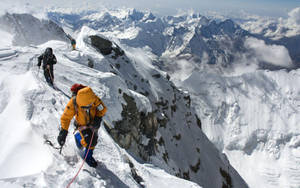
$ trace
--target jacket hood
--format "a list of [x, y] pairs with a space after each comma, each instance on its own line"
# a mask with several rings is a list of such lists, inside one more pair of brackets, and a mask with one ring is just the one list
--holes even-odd
[[83, 106], [93, 105], [94, 103], [97, 99], [97, 97], [90, 87], [86, 87], [81, 89], [80, 89], [77, 94], [76, 101], [78, 105], [78, 106], [82, 107]]

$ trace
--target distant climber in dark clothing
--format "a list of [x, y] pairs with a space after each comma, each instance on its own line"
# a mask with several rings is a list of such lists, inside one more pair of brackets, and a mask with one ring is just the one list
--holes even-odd
[[48, 47], [43, 54], [38, 57], [38, 62], [37, 67], [38, 65], [40, 69], [41, 63], [44, 71], [44, 75], [46, 80], [49, 84], [53, 86], [54, 78], [53, 69], [53, 65], [57, 63], [57, 60], [53, 52], [52, 48]]

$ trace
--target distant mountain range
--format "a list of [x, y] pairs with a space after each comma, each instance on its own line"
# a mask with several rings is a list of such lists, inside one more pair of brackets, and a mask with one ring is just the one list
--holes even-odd
[[[230, 19], [222, 21], [216, 21], [197, 14], [177, 16], [155, 17], [151, 12], [141, 12], [134, 9], [130, 9], [119, 14], [112, 12], [87, 12], [80, 16], [69, 14], [54, 12], [48, 13], [49, 19], [64, 27], [71, 25], [73, 30], [76, 30], [84, 25], [104, 33], [109, 33], [110, 37], [117, 38], [121, 42], [133, 47], [149, 47], [153, 53], [159, 57], [183, 57], [187, 59], [192, 59], [197, 62], [202, 62], [210, 64], [222, 64], [227, 67], [231, 63], [239, 60], [241, 54], [251, 55], [251, 52], [243, 45], [246, 38], [253, 37], [263, 40], [269, 45], [283, 45], [288, 49], [289, 53], [295, 67], [300, 67], [299, 50], [298, 46], [300, 34], [292, 36], [288, 36], [286, 31], [289, 29], [283, 27], [279, 30], [283, 32], [276, 38], [272, 35], [267, 35], [270, 30], [275, 31], [280, 25], [275, 22], [262, 24], [261, 33], [253, 32], [243, 29], [236, 23]], [[264, 65], [270, 62], [259, 62]]]

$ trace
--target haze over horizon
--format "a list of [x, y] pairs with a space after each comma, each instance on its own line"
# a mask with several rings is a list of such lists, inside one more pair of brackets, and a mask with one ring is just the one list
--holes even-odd
[[212, 0], [208, 2], [203, 0], [191, 0], [187, 2], [179, 0], [165, 0], [161, 1], [157, 0], [148, 1], [128, 0], [119, 1], [115, 0], [99, 0], [101, 1], [93, 0], [80, 1], [62, 0], [55, 0], [42, 2], [38, 0], [17, 0], [13, 2], [9, 0], [2, 0], [0, 8], [1, 12], [11, 12], [11, 10], [21, 12], [36, 12], [51, 8], [65, 8], [76, 9], [80, 8], [85, 10], [90, 9], [99, 9], [104, 7], [109, 8], [118, 8], [122, 7], [129, 8], [135, 8], [139, 10], [148, 10], [159, 15], [173, 15], [179, 12], [193, 11], [201, 14], [205, 14], [209, 12], [217, 12], [221, 14], [228, 14], [240, 12], [245, 12], [262, 16], [277, 17], [287, 17], [289, 12], [300, 5], [299, 0], [291, 0], [281, 1], [277, 0], [273, 1], [269, 0], [264, 0], [260, 1], [256, 0], [252, 1], [248, 0], [243, 2], [235, 0], [229, 0], [225, 2], [220, 0]]

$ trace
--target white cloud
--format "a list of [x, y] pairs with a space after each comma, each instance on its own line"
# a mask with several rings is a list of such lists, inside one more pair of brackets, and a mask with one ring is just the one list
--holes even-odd
[[296, 24], [296, 25], [300, 26], [300, 7], [298, 7], [294, 9], [288, 13], [289, 17], [288, 20], [292, 23]]
[[234, 18], [239, 21], [236, 21], [241, 24], [242, 28], [251, 32], [251, 33], [255, 33], [262, 34], [265, 36], [273, 39], [276, 40], [283, 37], [291, 37], [300, 34], [300, 7], [295, 7], [297, 8], [290, 9], [292, 10], [283, 16], [285, 17], [273, 18], [263, 16], [253, 15], [249, 14], [249, 15], [245, 14], [243, 17], [243, 14], [237, 14], [235, 17], [233, 13], [231, 18]]
[[291, 29], [295, 34], [299, 34], [300, 32], [300, 7], [298, 7], [294, 9], [288, 13], [289, 16], [287, 20], [285, 25], [286, 27]]
[[183, 81], [189, 77], [192, 73], [195, 68], [195, 67], [194, 63], [190, 62], [186, 60], [180, 60], [173, 62], [173, 68], [177, 70], [172, 74], [171, 73], [172, 80], [176, 80]]
[[288, 51], [284, 46], [274, 45], [267, 45], [263, 40], [259, 40], [255, 38], [248, 38], [245, 42], [245, 46], [246, 48], [254, 50], [255, 55], [258, 60], [270, 63], [274, 65], [286, 67], [290, 67], [293, 66], [292, 61], [289, 55]]
[[[294, 36], [300, 34], [300, 7], [299, 7], [292, 9], [288, 14], [288, 18], [286, 19], [280, 18], [278, 19], [279, 27], [276, 32], [280, 34], [283, 34], [288, 37], [290, 36]], [[285, 34], [285, 32], [281, 33], [281, 28], [282, 28], [284, 32], [285, 28], [289, 28], [288, 29]]]

